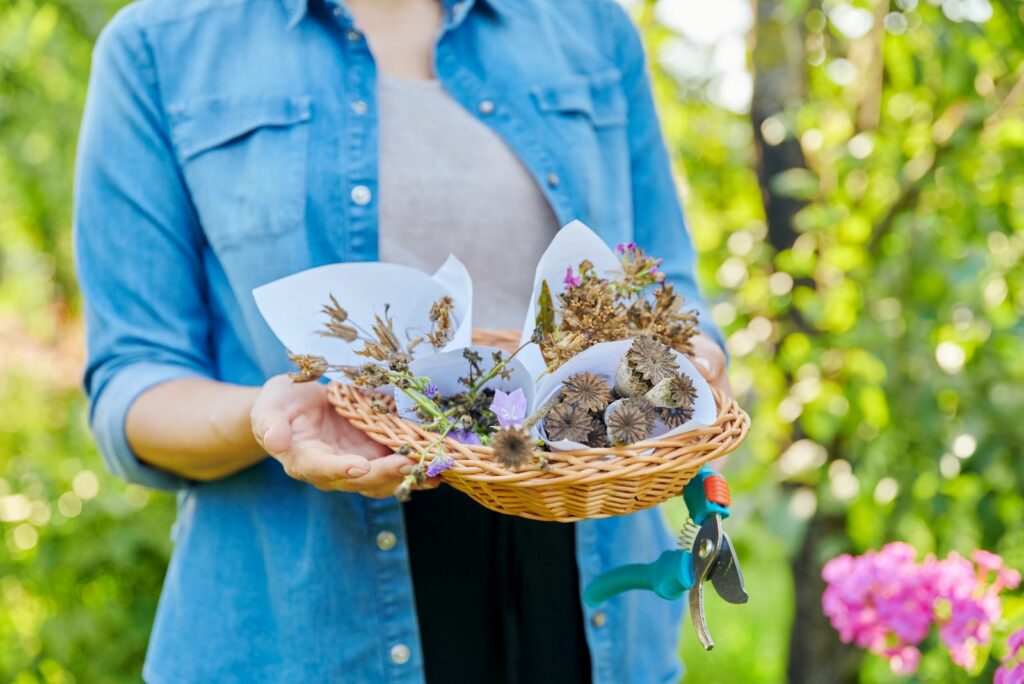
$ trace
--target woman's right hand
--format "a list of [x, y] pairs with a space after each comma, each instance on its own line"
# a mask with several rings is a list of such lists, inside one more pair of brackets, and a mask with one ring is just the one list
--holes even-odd
[[[296, 383], [286, 375], [277, 375], [266, 382], [253, 405], [251, 413], [251, 423], [254, 436], [267, 452], [281, 463], [289, 477], [307, 482], [322, 490], [353, 492], [376, 498], [390, 498], [396, 488], [417, 463], [415, 459], [399, 455], [372, 440], [338, 414], [328, 402], [326, 385], [316, 382]], [[427, 488], [436, 487], [440, 479], [435, 478], [425, 483]]]

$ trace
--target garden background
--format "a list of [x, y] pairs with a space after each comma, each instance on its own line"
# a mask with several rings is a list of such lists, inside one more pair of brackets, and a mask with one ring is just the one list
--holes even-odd
[[[693, 239], [703, 257], [700, 276], [728, 338], [734, 388], [753, 418], [752, 436], [728, 465], [736, 511], [729, 525], [745, 570], [752, 603], [734, 607], [709, 597], [709, 621], [719, 647], [704, 654], [687, 624], [681, 646], [692, 682], [893, 682], [885, 661], [844, 648], [821, 613], [821, 565], [828, 557], [902, 538], [926, 553], [987, 548], [1024, 569], [1024, 267], [1024, 4], [1017, 0], [830, 0], [722, 0], [662, 0], [631, 3], [649, 49], [663, 123], [677, 166]], [[71, 177], [77, 130], [95, 36], [122, 2], [107, 0], [8, 0], [0, 4], [0, 680], [19, 682], [136, 682], [168, 555], [174, 499], [109, 477], [90, 439], [78, 384], [83, 346], [70, 238]], [[965, 674], [938, 648], [924, 655], [917, 682], [990, 681], [994, 663], [981, 673]], [[1020, 592], [1005, 599], [1006, 628], [1024, 624]]]

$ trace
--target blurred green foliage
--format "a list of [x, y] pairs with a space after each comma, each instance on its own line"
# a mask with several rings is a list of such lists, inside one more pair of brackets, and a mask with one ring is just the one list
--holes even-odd
[[[1024, 267], [1024, 59], [1024, 5], [1012, 0], [825, 2], [782, 0], [752, 28], [763, 43], [780, 34], [798, 91], [755, 128], [749, 114], [722, 106], [714, 80], [679, 67], [680, 58], [715, 50], [668, 21], [660, 10], [677, 0], [633, 4], [649, 48], [665, 131], [680, 171], [691, 231], [702, 256], [701, 276], [728, 337], [736, 392], [753, 416], [752, 436], [728, 466], [737, 508], [730, 527], [746, 570], [752, 602], [740, 608], [709, 599], [709, 620], [719, 648], [704, 654], [686, 625], [682, 643], [691, 682], [776, 682], [785, 680], [794, 608], [818, 599], [790, 573], [792, 559], [815, 566], [842, 550], [860, 551], [900, 537], [927, 553], [987, 547], [1024, 569], [1024, 421]], [[107, 476], [87, 433], [84, 403], [77, 386], [82, 351], [70, 248], [70, 196], [74, 145], [94, 36], [121, 2], [10, 0], [0, 10], [0, 681], [136, 682], [166, 562], [174, 501]], [[791, 244], [773, 244], [766, 219], [765, 198], [799, 200]], [[919, 682], [968, 681], [938, 649], [924, 658]], [[802, 163], [759, 181], [767, 147], [796, 144]], [[884, 662], [868, 657], [859, 670], [863, 682], [892, 681]], [[806, 531], [823, 518], [837, 523], [808, 546]], [[1008, 623], [1024, 621], [1020, 598], [1008, 602]], [[871, 19], [861, 33], [850, 16]]]

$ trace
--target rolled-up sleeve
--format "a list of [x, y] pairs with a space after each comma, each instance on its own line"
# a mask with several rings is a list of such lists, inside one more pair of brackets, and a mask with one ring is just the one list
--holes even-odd
[[609, 1], [604, 5], [611, 15], [606, 24], [613, 32], [611, 44], [617, 49], [616, 61], [622, 73], [622, 82], [628, 105], [628, 132], [631, 158], [632, 198], [635, 242], [650, 254], [664, 258], [662, 269], [666, 277], [686, 299], [688, 308], [697, 309], [702, 330], [724, 347], [723, 335], [710, 316], [695, 276], [695, 254], [685, 222], [653, 98], [642, 42], [638, 32], [625, 10], [616, 2]]
[[129, 445], [125, 432], [125, 419], [131, 405], [142, 392], [158, 384], [183, 377], [212, 377], [208, 338], [210, 325], [202, 260], [203, 238], [168, 137], [156, 72], [130, 8], [116, 16], [97, 41], [77, 157], [74, 225], [76, 265], [85, 304], [87, 351], [84, 385], [90, 400], [90, 423], [102, 455], [111, 471], [127, 481], [164, 489], [179, 489], [187, 481], [143, 464]]

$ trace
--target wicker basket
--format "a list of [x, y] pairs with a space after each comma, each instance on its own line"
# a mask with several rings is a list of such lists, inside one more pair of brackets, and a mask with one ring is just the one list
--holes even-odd
[[[713, 425], [664, 439], [649, 440], [641, 447], [595, 448], [562, 452], [538, 452], [548, 463], [544, 471], [535, 463], [514, 472], [493, 461], [490, 447], [462, 444], [451, 439], [445, 440], [445, 448], [456, 464], [442, 474], [444, 481], [493, 511], [531, 519], [564, 522], [621, 515], [657, 505], [681, 493], [684, 486], [705, 463], [733, 451], [747, 435], [750, 419], [733, 400], [714, 392], [719, 411], [718, 419]], [[339, 413], [375, 441], [395, 449], [406, 443], [416, 449], [436, 441], [436, 435], [392, 413], [378, 413], [373, 407], [374, 394], [339, 382], [329, 385], [329, 399]], [[507, 334], [491, 331], [473, 335], [476, 343], [508, 348], [515, 344]]]

